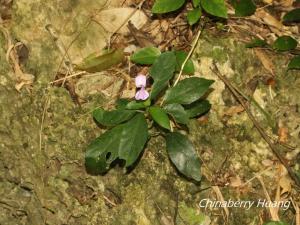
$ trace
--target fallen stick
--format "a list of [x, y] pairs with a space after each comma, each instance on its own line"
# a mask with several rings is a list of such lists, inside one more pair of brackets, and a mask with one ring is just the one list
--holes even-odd
[[300, 182], [298, 178], [283, 158], [279, 152], [278, 148], [277, 147], [270, 139], [263, 129], [259, 124], [253, 115], [243, 99], [237, 91], [231, 84], [229, 80], [224, 76], [221, 74], [215, 62], [213, 62], [213, 67], [212, 69], [216, 74], [224, 83], [229, 89], [237, 100], [243, 107], [256, 128], [260, 134], [267, 143], [271, 149], [272, 151], [278, 159], [284, 166], [287, 170], [290, 176], [294, 181], [296, 185], [300, 187]]

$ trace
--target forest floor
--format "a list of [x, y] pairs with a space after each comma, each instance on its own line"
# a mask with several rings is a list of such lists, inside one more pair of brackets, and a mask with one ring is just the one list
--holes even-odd
[[[257, 36], [271, 42], [276, 36], [289, 35], [300, 41], [299, 26], [284, 26], [280, 21], [280, 14], [292, 4], [284, 6], [260, 3], [260, 8], [253, 16], [244, 18], [232, 17], [225, 21], [207, 21], [199, 39], [195, 42], [200, 25], [189, 26], [186, 21], [186, 9], [173, 13], [157, 16], [151, 14], [152, 1], [118, 0], [63, 1], [43, 0], [0, 0], [0, 190], [0, 224], [6, 225], [27, 224], [33, 225], [50, 224], [105, 224], [167, 225], [200, 224], [261, 224], [270, 220], [280, 220], [290, 224], [300, 225], [299, 206], [300, 202], [299, 187], [267, 143], [266, 138], [277, 148], [287, 167], [300, 175], [300, 115], [300, 81], [299, 70], [286, 70], [293, 53], [280, 53], [263, 48], [246, 48], [245, 44]], [[175, 170], [167, 156], [162, 136], [151, 139], [134, 169], [126, 172], [122, 167], [116, 166], [104, 175], [98, 176], [87, 174], [84, 163], [84, 153], [89, 142], [104, 131], [94, 123], [91, 113], [97, 107], [111, 108], [118, 97], [133, 98], [135, 93], [134, 78], [140, 72], [147, 73], [149, 68], [132, 64], [129, 59], [132, 52], [139, 48], [151, 45], [158, 47], [162, 51], [174, 49], [190, 52], [193, 42], [195, 48], [191, 57], [195, 66], [195, 76], [216, 80], [208, 97], [212, 105], [209, 113], [188, 123], [189, 139], [193, 142], [202, 161], [202, 180], [200, 184], [188, 181]], [[78, 71], [73, 65], [80, 63], [85, 57], [106, 47], [114, 49], [124, 49], [126, 56], [122, 62], [103, 71], [97, 72]], [[262, 136], [242, 105], [236, 99], [228, 87], [228, 83], [234, 86], [241, 92], [253, 99], [249, 108], [266, 136]], [[204, 198], [213, 201], [244, 201], [253, 202], [252, 207], [204, 207], [200, 203]], [[257, 204], [263, 201], [286, 202], [279, 207], [267, 207]], [[226, 77], [225, 84], [212, 69], [215, 61], [221, 74]], [[128, 27], [128, 19], [134, 24]]]

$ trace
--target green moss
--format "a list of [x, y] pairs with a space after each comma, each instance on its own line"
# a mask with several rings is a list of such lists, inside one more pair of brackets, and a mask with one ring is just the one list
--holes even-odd
[[[178, 174], [168, 158], [163, 137], [151, 138], [139, 162], [132, 171], [125, 173], [123, 168], [117, 165], [104, 176], [91, 176], [84, 170], [84, 154], [87, 144], [104, 131], [95, 125], [90, 113], [96, 106], [105, 106], [108, 101], [101, 93], [89, 90], [92, 85], [85, 85], [82, 96], [87, 102], [80, 108], [74, 104], [68, 92], [63, 88], [48, 86], [58, 70], [62, 55], [52, 38], [45, 29], [45, 25], [51, 22], [58, 31], [62, 41], [69, 44], [76, 32], [86, 22], [89, 9], [99, 8], [104, 2], [94, 1], [90, 5], [83, 1], [63, 1], [56, 5], [54, 1], [21, 1], [14, 2], [14, 18], [11, 29], [12, 37], [24, 42], [29, 47], [30, 53], [29, 59], [23, 70], [35, 74], [36, 78], [31, 94], [24, 89], [19, 93], [14, 89], [15, 82], [9, 77], [14, 75], [5, 59], [5, 49], [0, 45], [1, 75], [5, 75], [6, 80], [0, 79], [0, 134], [1, 138], [0, 153], [2, 159], [0, 163], [0, 193], [5, 197], [2, 201], [8, 203], [11, 208], [0, 207], [0, 224], [9, 224], [56, 224], [160, 224], [163, 217], [173, 218], [179, 205], [191, 219], [198, 218], [197, 205], [201, 199], [212, 196], [211, 189], [199, 192], [200, 189], [211, 185], [205, 177], [200, 185], [189, 182]], [[264, 168], [260, 161], [273, 156], [244, 112], [227, 118], [222, 115], [225, 110], [236, 103], [221, 82], [211, 94], [215, 101], [206, 125], [201, 125], [195, 120], [189, 124], [189, 136], [207, 167], [218, 177], [224, 178], [226, 174], [239, 176], [245, 181]], [[201, 67], [200, 63], [210, 63], [212, 58], [217, 61], [225, 75], [241, 89], [245, 90], [247, 81], [257, 75], [265, 73], [264, 69], [251, 50], [247, 50], [240, 44], [230, 38], [214, 37], [207, 33], [200, 41], [193, 57], [198, 69], [206, 68], [207, 71], [196, 71], [205, 77], [209, 75], [217, 79], [209, 69], [209, 65]], [[280, 119], [290, 130], [292, 141], [299, 145], [297, 129], [295, 125], [299, 120], [298, 111], [293, 108], [299, 99], [299, 77], [293, 72], [284, 72], [285, 59], [275, 58], [278, 75], [278, 85], [275, 90], [277, 94], [273, 100], [265, 98], [266, 110]], [[74, 44], [70, 50], [71, 58], [78, 59], [78, 55], [85, 56], [91, 51], [101, 47], [106, 40], [102, 30], [94, 24]], [[248, 211], [233, 208], [230, 212], [229, 224], [251, 224], [259, 213], [255, 208]], [[220, 188], [225, 198], [258, 199], [256, 195], [238, 193], [233, 187]], [[71, 24], [69, 31], [65, 33], [61, 27], [67, 17]], [[269, 89], [262, 84], [257, 88], [268, 97]], [[268, 128], [266, 121], [256, 110], [263, 128]], [[75, 18], [68, 14], [71, 8], [81, 14]], [[212, 219], [216, 218], [214, 212], [206, 211]], [[0, 43], [4, 43], [3, 35], [0, 35]], [[18, 208], [18, 216], [11, 214]], [[230, 180], [213, 181], [226, 183]], [[257, 195], [261, 195], [259, 186]]]

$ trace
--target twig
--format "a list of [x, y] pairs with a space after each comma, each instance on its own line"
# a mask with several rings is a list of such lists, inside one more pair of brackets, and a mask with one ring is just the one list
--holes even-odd
[[296, 222], [295, 224], [298, 225], [300, 225], [300, 212], [298, 204], [294, 201], [293, 200], [290, 196], [290, 199], [296, 212], [296, 216], [295, 214], [296, 220], [295, 218]]
[[[255, 177], [258, 179], [262, 186], [263, 190], [264, 193], [266, 198], [269, 201], [267, 202], [272, 202], [272, 201], [268, 192], [262, 178], [259, 176]], [[269, 210], [272, 220], [276, 221], [280, 221], [278, 214], [278, 213], [277, 209], [275, 212], [273, 209], [274, 208], [269, 208]]]
[[85, 71], [82, 71], [75, 73], [68, 76], [62, 77], [64, 78], [57, 79], [49, 83], [51, 84], [58, 83], [56, 82], [64, 81], [68, 79], [73, 77], [82, 75], [86, 73]]
[[[142, 6], [146, 0], [142, 0], [136, 7], [128, 16], [120, 26], [113, 32], [112, 31], [112, 35], [116, 34], [127, 22], [128, 24], [128, 22], [131, 18], [137, 11], [141, 9]], [[94, 19], [93, 21], [95, 21]], [[110, 41], [111, 43], [111, 40]]]
[[117, 206], [116, 204], [107, 197], [104, 195], [103, 196], [104, 200], [106, 201], [114, 207]]
[[226, 77], [221, 74], [218, 68], [214, 62], [213, 64], [214, 68], [212, 68], [215, 72], [216, 74], [224, 83], [229, 89], [237, 100], [244, 108], [250, 119], [253, 123], [256, 128], [265, 141], [267, 142], [272, 151], [278, 159], [284, 166], [287, 170], [290, 176], [294, 181], [296, 185], [300, 186], [300, 182], [296, 175], [285, 161], [279, 152], [276, 145], [271, 141], [269, 137], [265, 132], [253, 115], [247, 105], [243, 99], [227, 79]]
[[261, 171], [258, 173], [257, 173], [251, 178], [241, 185], [243, 188], [245, 186], [253, 180], [259, 176], [260, 176], [271, 169], [273, 168], [271, 167], [266, 168], [265, 170]]
[[[65, 57], [66, 57], [70, 48], [78, 38], [84, 31], [84, 30], [88, 28], [91, 23], [91, 20], [89, 20], [82, 30], [80, 30], [78, 34], [75, 37], [69, 44], [66, 48], [66, 52], [64, 53], [60, 62], [57, 70], [55, 74], [55, 75], [58, 74], [58, 73], [62, 66], [65, 61]], [[48, 103], [50, 98], [49, 94], [50, 93], [46, 94], [46, 99], [44, 105], [43, 111], [41, 119], [41, 123], [39, 133], [39, 144], [40, 152], [42, 149], [42, 138], [44, 122], [46, 114], [46, 112], [48, 108]]]
[[202, 27], [203, 28], [200, 28], [198, 32], [194, 42], [191, 49], [188, 54], [188, 55], [182, 64], [180, 70], [179, 74], [173, 86], [175, 86], [177, 84], [181, 77], [183, 72], [183, 70], [187, 62], [191, 56], [198, 42], [202, 32], [205, 26], [205, 22]]
[[[59, 37], [54, 28], [51, 24], [47, 24], [45, 27], [45, 28], [49, 33], [50, 35], [53, 39], [55, 43], [63, 58], [64, 65], [66, 69], [67, 69], [69, 74], [73, 74], [74, 69], [73, 68], [72, 61], [70, 55], [69, 55], [66, 47], [62, 40]], [[61, 86], [64, 86], [66, 79], [64, 79]]]
[[[191, 56], [198, 42], [202, 32], [205, 26], [205, 21], [203, 25], [201, 28], [200, 28], [195, 39], [191, 49], [188, 54], [186, 58], [181, 66], [179, 74], [176, 80], [173, 85], [173, 87], [177, 84], [181, 77], [183, 72], [183, 69], [185, 65]], [[162, 106], [164, 102], [165, 98], [164, 100], [163, 98], [160, 104], [160, 106]]]
[[[219, 187], [220, 186], [213, 186], [211, 187], [213, 191], [214, 191], [217, 196], [217, 199], [222, 202], [224, 202], [225, 201], [221, 191]], [[223, 207], [223, 208], [225, 215], [225, 221], [228, 222], [229, 216], [229, 211], [227, 207]], [[224, 214], [223, 215], [224, 217]]]

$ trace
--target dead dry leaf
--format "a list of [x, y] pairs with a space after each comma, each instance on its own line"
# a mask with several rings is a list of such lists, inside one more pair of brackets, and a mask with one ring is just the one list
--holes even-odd
[[[278, 213], [278, 207], [269, 207], [268, 209], [270, 213], [271, 219], [274, 221], [280, 221], [280, 219]], [[272, 201], [267, 190], [264, 182], [261, 176], [257, 176], [257, 178], [260, 182], [262, 186], [263, 190], [264, 193], [267, 200], [267, 201], [272, 202]]]
[[263, 0], [264, 3], [268, 4], [272, 4], [274, 0]]
[[128, 8], [114, 8], [101, 11], [99, 14], [95, 15], [93, 19], [104, 28], [107, 32], [112, 33], [117, 33], [128, 34], [129, 30], [127, 26], [127, 22], [129, 21], [138, 29], [142, 28], [142, 27], [147, 21], [147, 17], [144, 13], [143, 11], [132, 8], [126, 7]]
[[235, 176], [237, 177], [231, 177], [230, 180], [230, 186], [233, 187], [238, 187], [242, 186], [243, 182], [241, 180], [239, 176]]
[[23, 86], [27, 86], [28, 87], [32, 85], [34, 80], [34, 76], [31, 74], [25, 74], [23, 73], [18, 76], [18, 82], [15, 86], [16, 90], [19, 91], [21, 90]]
[[278, 168], [278, 175], [279, 177], [283, 176], [287, 176], [288, 174], [288, 172], [284, 165], [280, 164], [279, 163], [277, 170]]
[[[216, 195], [218, 200], [222, 202], [224, 202], [224, 198], [221, 191], [220, 192], [220, 188], [217, 186], [212, 186], [212, 190], [214, 191]], [[223, 208], [223, 209], [225, 213], [226, 217], [226, 221], [228, 221], [229, 216], [229, 212], [228, 208], [224, 207]]]
[[266, 166], [264, 167], [269, 167], [275, 164], [274, 163], [273, 161], [269, 159], [264, 159], [266, 160], [262, 160], [262, 165]]
[[169, 215], [168, 217], [164, 215], [162, 216], [160, 221], [162, 225], [174, 225], [174, 224], [171, 218], [170, 217]]
[[291, 181], [289, 177], [288, 176], [284, 176], [280, 178], [279, 183], [280, 189], [281, 187], [280, 196], [281, 196], [285, 194], [289, 194], [290, 193], [292, 188], [291, 183]]
[[239, 113], [244, 111], [245, 110], [243, 106], [239, 105], [235, 106], [232, 106], [227, 109], [224, 113], [224, 115], [228, 116], [232, 116]]
[[283, 24], [273, 16], [267, 12], [263, 9], [259, 9], [261, 10], [257, 10], [255, 14], [256, 17], [262, 20], [268, 25], [276, 28], [280, 30], [283, 28]]
[[283, 25], [280, 21], [270, 14], [263, 9], [259, 9], [261, 10], [257, 10], [253, 17], [256, 18], [257, 18], [262, 21], [267, 25], [268, 25], [269, 29], [274, 33], [279, 36], [281, 36], [284, 34], [283, 30], [285, 30]]
[[293, 4], [294, 0], [280, 0], [279, 3], [282, 7], [291, 7]]
[[151, 37], [146, 33], [139, 30], [129, 21], [128, 24], [128, 29], [129, 29], [131, 34], [139, 45], [141, 47], [149, 47], [157, 45], [153, 42], [153, 41]]
[[270, 59], [263, 51], [259, 49], [256, 49], [254, 50], [256, 55], [259, 59], [263, 65], [266, 70], [270, 72], [274, 77], [275, 75], [274, 70], [275, 66], [274, 65]]
[[285, 127], [280, 127], [278, 130], [278, 141], [281, 143], [287, 143], [288, 139], [288, 129]]
[[27, 86], [28, 87], [32, 85], [34, 80], [34, 76], [32, 74], [24, 73], [21, 68], [19, 61], [19, 59], [17, 53], [15, 49], [15, 45], [11, 47], [13, 48], [9, 48], [8, 53], [7, 52], [9, 59], [6, 59], [11, 62], [16, 78], [17, 83], [15, 86], [15, 88], [19, 91], [21, 90], [23, 86]]
[[19, 58], [20, 59], [21, 57], [17, 54], [22, 52], [18, 51], [18, 47], [19, 47], [25, 44], [18, 42], [14, 43], [14, 41], [11, 36], [9, 31], [4, 27], [0, 27], [0, 31], [3, 33], [7, 43], [6, 59], [8, 63], [10, 63], [11, 66], [14, 72], [16, 82], [15, 87], [19, 92], [22, 88], [24, 86], [29, 90], [34, 81], [34, 77], [32, 74], [24, 73], [21, 67]]

